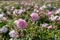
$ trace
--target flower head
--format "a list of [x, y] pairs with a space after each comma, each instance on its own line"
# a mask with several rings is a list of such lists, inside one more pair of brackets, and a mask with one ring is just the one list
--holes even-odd
[[37, 13], [33, 13], [29, 16], [31, 16], [31, 20], [34, 21], [38, 20], [39, 18], [38, 14]]
[[42, 26], [43, 28], [52, 29], [53, 27], [53, 26], [46, 23], [43, 23]]
[[49, 24], [45, 23], [41, 25], [43, 26], [41, 27], [43, 27], [47, 28]]
[[54, 22], [57, 20], [58, 16], [51, 15], [51, 17], [49, 17], [50, 20]]
[[52, 25], [51, 25], [46, 28], [50, 29], [52, 28]]
[[26, 11], [22, 9], [16, 10], [16, 8], [13, 12], [13, 15], [20, 15], [24, 12]]
[[53, 14], [52, 13], [51, 11], [48, 11], [48, 14], [49, 16]]
[[25, 10], [22, 9], [18, 10], [18, 14], [22, 14], [24, 11]]
[[6, 25], [4, 26], [0, 29], [1, 34], [2, 33], [6, 33], [8, 30], [7, 26], [6, 28], [7, 25]]
[[60, 8], [57, 10], [56, 10], [55, 14], [59, 14], [60, 12]]
[[14, 30], [13, 30], [9, 32], [10, 37], [14, 38], [17, 37], [17, 32]]
[[14, 25], [15, 24], [17, 28], [24, 29], [26, 28], [27, 24], [25, 20], [21, 19], [14, 21]]

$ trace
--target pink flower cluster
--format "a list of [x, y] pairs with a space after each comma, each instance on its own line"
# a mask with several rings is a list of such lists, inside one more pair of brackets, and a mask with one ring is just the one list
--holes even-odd
[[38, 13], [33, 13], [29, 16], [31, 16], [31, 21], [35, 21], [39, 19]]
[[43, 23], [41, 26], [45, 28], [52, 29], [53, 27], [53, 26], [46, 23]]
[[56, 21], [60, 21], [60, 16], [56, 16], [52, 15], [48, 18], [52, 21], [55, 22]]
[[53, 13], [50, 11], [48, 11], [48, 15], [51, 16]]
[[14, 21], [15, 27], [16, 28], [21, 29], [25, 29], [27, 25], [26, 21], [22, 19], [19, 19]]
[[20, 15], [24, 12], [26, 11], [22, 9], [17, 10], [16, 8], [13, 12], [13, 15]]

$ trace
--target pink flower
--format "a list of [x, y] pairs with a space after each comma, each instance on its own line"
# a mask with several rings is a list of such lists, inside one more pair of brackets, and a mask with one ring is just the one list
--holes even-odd
[[38, 11], [36, 10], [38, 9], [34, 9], [34, 12]]
[[26, 21], [22, 19], [21, 19], [14, 21], [14, 23], [18, 29], [25, 29], [27, 25]]
[[43, 27], [47, 28], [49, 24], [45, 23], [41, 25], [43, 26], [41, 27]]
[[41, 26], [44, 28], [52, 29], [53, 27], [53, 26], [46, 23], [43, 23]]
[[60, 8], [57, 10], [56, 10], [55, 14], [60, 14]]
[[52, 15], [52, 12], [48, 11], [48, 14], [49, 16]]
[[35, 11], [32, 11], [38, 13], [40, 11], [36, 9], [33, 10]]
[[46, 28], [50, 29], [52, 28], [52, 25], [51, 25]]
[[19, 12], [18, 13], [19, 15], [23, 13], [24, 11], [25, 10], [21, 9], [17, 11]]
[[55, 22], [59, 16], [56, 16], [52, 15], [48, 18], [52, 21]]
[[31, 20], [34, 21], [38, 20], [39, 18], [38, 14], [37, 13], [33, 13], [29, 16], [31, 16]]
[[13, 15], [17, 16], [15, 15], [20, 15], [24, 12], [26, 11], [22, 9], [16, 10], [16, 8], [13, 12]]

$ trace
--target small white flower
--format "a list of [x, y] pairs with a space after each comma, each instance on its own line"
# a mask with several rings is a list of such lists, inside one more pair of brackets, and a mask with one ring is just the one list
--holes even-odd
[[17, 32], [14, 30], [13, 30], [9, 32], [10, 37], [15, 38], [17, 37]]
[[39, 12], [39, 10], [36, 11]]

